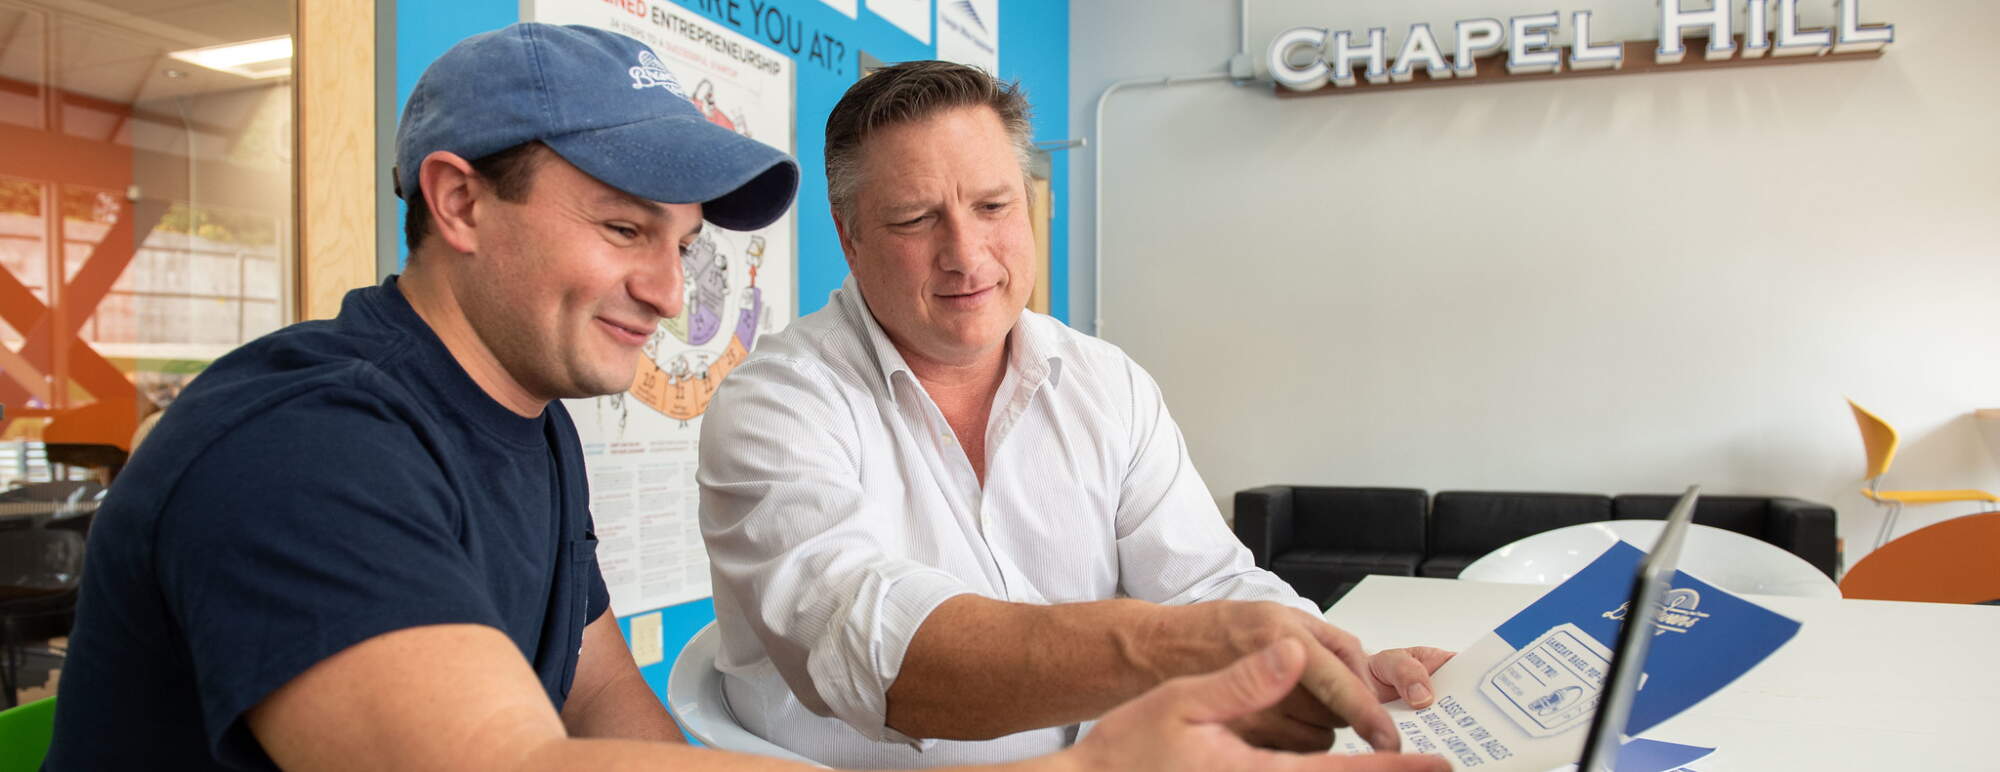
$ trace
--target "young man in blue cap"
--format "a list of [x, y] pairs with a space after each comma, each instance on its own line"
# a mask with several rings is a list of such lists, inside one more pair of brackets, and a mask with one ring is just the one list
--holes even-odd
[[[585, 474], [574, 426], [558, 400], [624, 391], [648, 333], [682, 306], [681, 254], [703, 224], [754, 230], [785, 212], [798, 185], [797, 164], [784, 154], [706, 122], [652, 52], [629, 38], [588, 28], [522, 24], [465, 40], [434, 63], [415, 87], [398, 134], [396, 183], [410, 210], [408, 272], [349, 294], [337, 319], [293, 325], [220, 358], [172, 407], [121, 478], [97, 519], [46, 769], [742, 769], [786, 766], [779, 761], [689, 749], [636, 669], [618, 632], [596, 561]], [[1106, 720], [1100, 738], [1024, 765], [1054, 769], [1117, 766], [1204, 769], [1326, 761], [1251, 752], [1219, 724], [1278, 699], [1303, 669], [1303, 651], [1280, 645], [1214, 675], [1161, 688]]]

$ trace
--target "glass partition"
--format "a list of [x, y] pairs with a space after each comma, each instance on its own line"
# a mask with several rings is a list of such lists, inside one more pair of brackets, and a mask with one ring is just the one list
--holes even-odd
[[109, 473], [122, 464], [141, 420], [165, 408], [193, 376], [222, 353], [294, 319], [292, 4], [253, 0], [224, 0], [191, 6], [147, 0], [96, 0], [72, 3], [0, 0], [0, 411], [0, 490], [32, 482]]

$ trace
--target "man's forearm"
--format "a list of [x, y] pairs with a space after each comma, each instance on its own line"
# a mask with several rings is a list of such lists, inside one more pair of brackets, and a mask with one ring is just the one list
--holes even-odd
[[617, 625], [615, 616], [608, 607], [598, 618], [586, 626], [572, 689], [560, 714], [568, 735], [575, 737], [615, 738], [685, 743], [681, 731], [640, 673]]
[[1090, 720], [1175, 674], [1169, 664], [1155, 661], [1150, 653], [1169, 608], [1130, 599], [1056, 605], [1010, 603], [963, 594], [946, 601], [930, 614], [912, 639], [897, 676], [887, 693], [887, 724], [910, 737], [962, 740], [989, 739], [1017, 732]]
[[681, 731], [650, 687], [634, 668], [628, 675], [621, 674], [602, 684], [594, 693], [587, 695], [572, 694], [562, 713], [566, 731], [572, 737], [613, 738], [681, 743], [687, 742]]
[[[666, 769], [675, 772], [805, 772], [814, 768], [797, 762], [768, 757], [709, 749], [620, 740], [566, 738], [547, 742], [520, 761], [515, 770], [541, 772], [661, 772]], [[1079, 766], [1072, 754], [1066, 752], [1000, 765], [944, 768], [937, 772], [1077, 772]]]

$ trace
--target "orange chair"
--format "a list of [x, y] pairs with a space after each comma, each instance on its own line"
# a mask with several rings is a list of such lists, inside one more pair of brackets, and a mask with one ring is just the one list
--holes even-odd
[[[1867, 487], [1861, 493], [1886, 509], [1875, 547], [1879, 550], [1893, 538], [1894, 526], [1904, 506], [1969, 501], [1981, 501], [2000, 506], [2000, 495], [1976, 489], [1946, 490], [1879, 490], [1881, 479], [1890, 468], [1900, 442], [1896, 430], [1884, 420], [1849, 399], [1849, 404], [1859, 427], [1867, 458]], [[1989, 506], [1985, 511], [1995, 511], [1999, 506]]]
[[1956, 603], [1992, 603], [2000, 600], [2000, 512], [1986, 512], [1951, 519], [1916, 530], [1870, 553], [1850, 569], [1839, 584], [1843, 596], [1849, 598]]

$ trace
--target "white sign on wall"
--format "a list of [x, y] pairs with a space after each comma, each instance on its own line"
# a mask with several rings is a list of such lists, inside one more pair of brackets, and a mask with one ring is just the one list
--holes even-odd
[[851, 19], [856, 18], [858, 14], [857, 0], [822, 0], [822, 2], [847, 16]]
[[871, 12], [895, 25], [925, 45], [931, 44], [932, 0], [867, 0], [867, 7]]
[[[616, 611], [628, 614], [710, 596], [708, 561], [698, 527], [698, 491], [695, 481], [700, 421], [716, 388], [764, 334], [784, 328], [795, 315], [796, 211], [763, 229], [747, 234], [706, 227], [684, 260], [686, 292], [682, 315], [662, 322], [646, 345], [633, 386], [626, 394], [565, 402], [579, 429], [590, 479], [591, 507], [600, 544], [599, 560]], [[709, 121], [790, 153], [794, 152], [795, 70], [790, 59], [727, 28], [663, 0], [538, 0], [522, 14], [530, 21], [597, 26], [647, 42], [687, 91], [688, 97]]]
[[[1553, 12], [1500, 19], [1482, 18], [1458, 20], [1449, 30], [1433, 30], [1428, 23], [1411, 24], [1398, 47], [1390, 45], [1387, 28], [1375, 27], [1360, 33], [1316, 27], [1295, 27], [1277, 35], [1267, 49], [1266, 64], [1278, 84], [1296, 91], [1315, 91], [1330, 84], [1337, 88], [1409, 82], [1421, 70], [1431, 80], [1479, 77], [1478, 59], [1502, 53], [1507, 74], [1551, 74], [1571, 70], [1622, 70], [1626, 64], [1625, 42], [1599, 42], [1592, 34], [1590, 10], [1569, 13]], [[1839, 17], [1835, 30], [1800, 28], [1797, 0], [1658, 0], [1658, 42], [1651, 54], [1654, 65], [1681, 64], [1688, 50], [1687, 38], [1696, 37], [1704, 61], [1752, 60], [1764, 57], [1817, 56], [1879, 51], [1894, 40], [1893, 25], [1862, 25], [1858, 0], [1831, 0]], [[1553, 42], [1567, 25], [1575, 43], [1564, 47]]]
[[936, 57], [941, 60], [952, 61], [980, 68], [992, 75], [998, 76], [999, 22], [1000, 5], [998, 0], [938, 0], [936, 17], [937, 46]]

